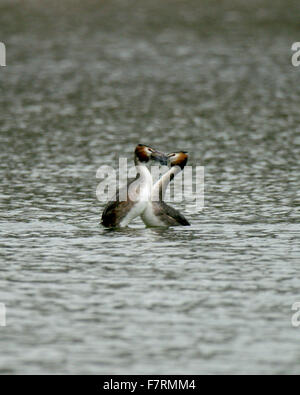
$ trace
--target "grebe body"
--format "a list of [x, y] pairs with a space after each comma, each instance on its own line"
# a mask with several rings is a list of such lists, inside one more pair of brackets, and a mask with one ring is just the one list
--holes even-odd
[[177, 174], [181, 172], [186, 164], [189, 156], [183, 151], [168, 154], [168, 165], [170, 166], [170, 170], [162, 176], [160, 180], [156, 182], [152, 190], [151, 197], [145, 210], [142, 212], [141, 217], [146, 226], [152, 227], [171, 226], [189, 226], [190, 224], [182, 214], [177, 210], [163, 201], [167, 187]]

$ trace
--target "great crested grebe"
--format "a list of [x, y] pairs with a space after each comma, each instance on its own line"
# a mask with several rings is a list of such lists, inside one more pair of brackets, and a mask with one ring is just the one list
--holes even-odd
[[101, 223], [106, 227], [112, 228], [119, 227], [125, 227], [135, 218], [141, 215], [147, 206], [151, 197], [153, 182], [151, 174], [147, 167], [147, 163], [153, 160], [165, 165], [167, 164], [167, 155], [145, 145], [140, 144], [135, 147], [134, 160], [137, 171], [137, 177], [127, 184], [127, 191], [123, 190], [126, 200], [120, 201], [121, 190], [118, 190], [114, 200], [109, 202], [104, 209]]
[[143, 222], [148, 226], [154, 227], [165, 226], [189, 226], [190, 224], [180, 212], [164, 202], [163, 199], [168, 186], [175, 176], [183, 170], [188, 160], [187, 152], [181, 151], [179, 152], [175, 152], [168, 154], [168, 165], [170, 166], [170, 170], [165, 173], [155, 184], [152, 190], [151, 197], [146, 208], [141, 215]]

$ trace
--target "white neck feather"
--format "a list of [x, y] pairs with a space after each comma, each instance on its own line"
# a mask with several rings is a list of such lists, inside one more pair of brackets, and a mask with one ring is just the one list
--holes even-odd
[[169, 169], [155, 184], [152, 189], [151, 200], [154, 201], [158, 201], [163, 200], [167, 189], [169, 184], [174, 177], [182, 170], [180, 166], [174, 166]]
[[153, 182], [152, 176], [145, 163], [138, 163], [136, 166], [137, 172], [139, 175], [130, 187], [129, 192], [130, 193], [132, 193], [131, 199], [135, 201], [143, 201], [145, 202], [150, 200], [152, 190]]

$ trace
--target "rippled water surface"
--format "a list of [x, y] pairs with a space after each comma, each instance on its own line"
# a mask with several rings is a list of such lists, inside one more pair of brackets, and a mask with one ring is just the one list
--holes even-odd
[[[291, 65], [291, 44], [299, 39], [299, 2], [293, 1], [159, 1], [77, 1], [25, 2], [0, 0], [0, 40], [7, 45], [7, 67], [0, 67], [0, 175], [1, 179], [0, 202], [0, 303], [6, 303], [7, 327], [0, 327], [0, 373], [130, 374], [205, 373], [300, 373], [300, 329], [291, 325], [293, 303], [300, 302], [300, 253], [299, 242], [300, 70]], [[186, 228], [146, 229], [138, 219], [127, 230], [107, 231], [98, 222], [104, 204], [96, 199], [96, 172], [99, 166], [114, 164], [121, 154], [131, 160], [134, 147], [139, 142], [151, 144], [164, 151], [184, 149], [189, 151], [191, 165], [205, 166], [205, 209], [199, 213], [189, 201], [173, 204], [185, 214], [193, 226]]]

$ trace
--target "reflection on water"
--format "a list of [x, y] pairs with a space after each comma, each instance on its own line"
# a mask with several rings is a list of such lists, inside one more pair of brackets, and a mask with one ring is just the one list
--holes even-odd
[[[0, 328], [0, 373], [299, 373], [299, 330], [291, 326], [292, 304], [299, 300], [299, 128], [300, 70], [291, 66], [291, 43], [298, 40], [298, 2], [242, 1], [185, 1], [88, 1], [81, 3], [74, 1], [53, 2], [46, 7], [36, 0], [19, 7], [17, 2], [2, 1], [0, 7], [1, 39], [7, 46], [7, 66], [0, 69], [1, 95], [0, 139], [1, 211], [0, 303], [7, 304], [7, 326]], [[96, 200], [96, 171], [100, 165], [115, 163], [120, 153], [130, 159], [136, 143], [149, 143], [162, 150], [184, 149], [189, 151], [191, 165], [205, 165], [205, 210], [199, 214], [189, 202], [176, 205], [192, 223], [190, 228], [146, 229], [139, 220], [128, 229], [111, 232], [98, 225], [103, 204]]]

